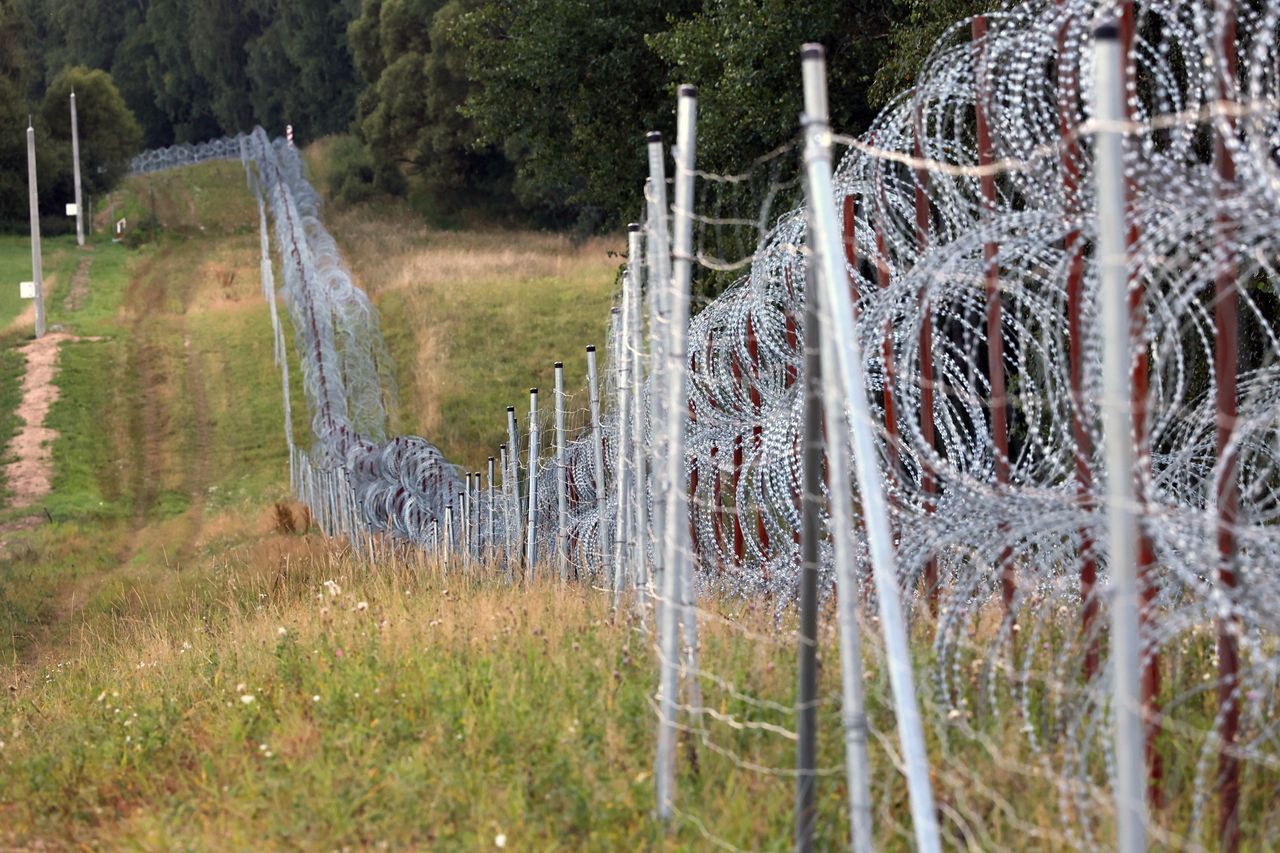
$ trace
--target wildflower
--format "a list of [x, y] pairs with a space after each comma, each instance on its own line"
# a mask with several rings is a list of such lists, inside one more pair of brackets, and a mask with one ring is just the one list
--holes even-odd
[[240, 696], [240, 700], [242, 704], [248, 705], [253, 703], [255, 699], [254, 695], [250, 694], [245, 694]]
[[505, 848], [507, 841], [507, 836], [503, 833], [498, 833], [494, 839], [494, 843], [496, 847], [501, 848]]
[[282, 638], [286, 636], [288, 632], [286, 628], [280, 625], [277, 630], [277, 636]]
[[368, 603], [365, 601], [359, 601], [356, 606], [356, 610], [362, 612], [368, 609]]
[[337, 583], [331, 580], [326, 580], [324, 583], [325, 588], [329, 593], [331, 597], [335, 597], [341, 593], [341, 589]]
[[246, 690], [246, 683], [241, 682], [236, 685], [235, 689], [237, 693], [244, 693]]
[[342, 658], [343, 654], [342, 649], [339, 647], [335, 649], [335, 657]]
[[320, 700], [320, 696], [318, 695], [313, 695], [312, 698], [313, 703], [318, 703]]

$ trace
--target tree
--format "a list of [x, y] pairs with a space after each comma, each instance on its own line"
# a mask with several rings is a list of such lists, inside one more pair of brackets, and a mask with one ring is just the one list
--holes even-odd
[[797, 137], [802, 106], [799, 48], [805, 42], [820, 42], [827, 48], [828, 82], [833, 126], [848, 134], [865, 129], [875, 114], [865, 94], [885, 54], [895, 3], [886, 0], [707, 0], [696, 14], [674, 24], [668, 31], [651, 35], [647, 41], [668, 67], [668, 84], [692, 83], [699, 88], [698, 157], [700, 164], [715, 171], [739, 170], [752, 160]]
[[[88, 195], [97, 196], [108, 191], [127, 174], [130, 160], [140, 149], [142, 132], [136, 120], [125, 104], [108, 72], [76, 66], [64, 70], [56, 77], [46, 92], [40, 111], [42, 127], [52, 144], [53, 163], [66, 161], [53, 183], [45, 184], [41, 175], [42, 195], [68, 199], [73, 197], [69, 173], [71, 136], [69, 102], [71, 92], [76, 92], [83, 192]], [[43, 160], [49, 154], [41, 152]]]
[[510, 177], [510, 166], [496, 146], [477, 142], [478, 134], [473, 121], [459, 110], [469, 91], [465, 49], [451, 37], [460, 19], [478, 4], [473, 0], [365, 0], [360, 15], [347, 30], [355, 65], [370, 84], [358, 99], [356, 126], [378, 162], [406, 167], [417, 178], [422, 189], [445, 201], [478, 194], [490, 198], [503, 196]]
[[898, 93], [912, 86], [921, 67], [937, 41], [949, 27], [973, 15], [994, 10], [1008, 5], [1007, 0], [898, 0], [889, 39], [890, 48], [884, 61], [878, 70], [870, 94], [871, 103], [878, 105], [886, 103]]
[[646, 45], [646, 35], [667, 30], [671, 18], [687, 14], [695, 4], [689, 0], [668, 0], [639, 4], [610, 0], [489, 0], [460, 18], [452, 36], [467, 53], [467, 73], [472, 83], [463, 112], [475, 121], [481, 141], [500, 147], [516, 167], [516, 195], [526, 206], [543, 209], [577, 221], [579, 228], [594, 229], [635, 217], [640, 211], [645, 166], [643, 134], [652, 129], [672, 131], [674, 98], [664, 66]]
[[351, 125], [361, 84], [346, 40], [346, 29], [358, 12], [358, 0], [250, 0], [264, 26], [263, 32], [249, 43], [247, 51], [247, 70], [254, 121], [278, 132], [286, 123], [293, 125], [296, 139], [303, 141], [345, 130]]
[[4, 76], [0, 76], [0, 127], [6, 128], [6, 132], [0, 136], [0, 230], [17, 230], [26, 222], [28, 210], [28, 194], [26, 178], [26, 136], [20, 129], [26, 129], [27, 111], [15, 85]]

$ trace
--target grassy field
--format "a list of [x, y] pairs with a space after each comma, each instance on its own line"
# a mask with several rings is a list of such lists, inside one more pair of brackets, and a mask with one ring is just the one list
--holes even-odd
[[[80, 339], [62, 345], [61, 397], [48, 418], [55, 429], [53, 492], [39, 508], [48, 523], [9, 535], [0, 564], [0, 678], [8, 691], [0, 721], [0, 849], [516, 849], [523, 850], [708, 849], [715, 838], [742, 848], [786, 848], [792, 822], [796, 661], [792, 615], [767, 601], [705, 599], [701, 638], [706, 726], [681, 735], [677, 823], [668, 835], [652, 819], [656, 666], [648, 634], [630, 610], [615, 615], [604, 595], [585, 586], [507, 585], [495, 571], [382, 552], [374, 569], [347, 549], [281, 522], [303, 514], [287, 500], [287, 464], [268, 316], [259, 291], [256, 216], [239, 164], [224, 162], [132, 181], [111, 200], [111, 214], [147, 224], [135, 249], [97, 239], [88, 251], [52, 244], [50, 319]], [[574, 388], [584, 380], [583, 345], [600, 342], [618, 263], [610, 240], [574, 244], [551, 234], [429, 230], [402, 207], [383, 205], [325, 212], [359, 283], [374, 295], [398, 369], [401, 404], [394, 426], [436, 440], [450, 458], [476, 468], [503, 438], [505, 404], [523, 405], [530, 385], [550, 387], [551, 362], [563, 358]], [[979, 653], [954, 659], [971, 718], [928, 707], [934, 785], [950, 848], [1062, 849], [1072, 815], [1058, 773], [1064, 734], [1043, 723], [1058, 688], [1031, 690], [1026, 704], [985, 686], [982, 638], [972, 638]], [[866, 661], [877, 846], [907, 850], [910, 828], [882, 654], [870, 640]], [[827, 611], [819, 640], [821, 729], [818, 797], [820, 850], [844, 847], [848, 836], [834, 619]], [[1167, 780], [1178, 805], [1155, 816], [1176, 837], [1186, 818], [1186, 791], [1199, 754], [1169, 738]], [[1255, 838], [1280, 838], [1280, 818], [1267, 799], [1276, 783], [1250, 764], [1246, 813]], [[28, 333], [13, 325], [0, 342], [0, 432], [17, 402], [16, 344]], [[1212, 649], [1209, 634], [1169, 665], [1186, 668], [1165, 690], [1206, 669]], [[1105, 787], [1085, 789], [1100, 846], [1111, 836]], [[916, 671], [934, 672], [931, 625], [917, 621]], [[1207, 691], [1181, 721], [1206, 729], [1215, 706]], [[0, 242], [0, 262], [20, 266], [22, 241]], [[70, 299], [71, 278], [83, 263], [89, 287]], [[1034, 749], [1025, 733], [1045, 725]], [[305, 412], [296, 376], [294, 411]], [[154, 188], [157, 230], [149, 228]]]

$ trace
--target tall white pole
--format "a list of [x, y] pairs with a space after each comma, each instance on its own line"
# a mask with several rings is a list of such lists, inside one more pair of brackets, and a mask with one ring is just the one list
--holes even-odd
[[810, 43], [802, 49], [806, 143], [804, 154], [810, 215], [814, 232], [812, 244], [817, 256], [822, 308], [832, 322], [830, 339], [838, 350], [838, 371], [848, 406], [855, 465], [888, 660], [888, 665], [917, 846], [921, 853], [937, 853], [941, 847], [923, 728], [915, 690], [908, 633], [901, 604], [890, 525], [861, 356], [854, 331], [852, 305], [836, 213], [832, 173], [824, 48]]
[[1113, 708], [1116, 763], [1117, 849], [1124, 853], [1145, 851], [1147, 811], [1145, 795], [1137, 585], [1137, 557], [1130, 375], [1132, 365], [1128, 300], [1128, 263], [1126, 238], [1123, 135], [1115, 125], [1125, 121], [1122, 57], [1117, 26], [1107, 23], [1095, 31], [1095, 116], [1103, 125], [1096, 134], [1095, 143], [1100, 311], [1103, 329], [1102, 386], [1103, 441], [1106, 466], [1109, 560], [1112, 584], [1111, 596]]
[[696, 120], [696, 88], [686, 85], [679, 88], [677, 115], [677, 136], [674, 222], [673, 273], [668, 318], [669, 327], [666, 375], [666, 431], [667, 435], [665, 528], [663, 570], [663, 602], [660, 621], [661, 666], [659, 727], [656, 766], [657, 810], [660, 821], [669, 822], [673, 812], [675, 787], [676, 698], [679, 671], [678, 618], [683, 598], [683, 577], [689, 562], [685, 457], [686, 418], [685, 387], [687, 318], [692, 267], [692, 217]]
[[556, 546], [558, 566], [561, 581], [566, 581], [568, 572], [568, 502], [565, 416], [564, 370], [562, 361], [554, 364], [555, 398], [554, 428], [555, 432], [555, 473], [557, 508], [557, 535]]
[[45, 332], [45, 320], [42, 290], [42, 264], [35, 147], [35, 136], [33, 127], [29, 124], [27, 131], [27, 145], [31, 243], [35, 309], [35, 338], [42, 338]]
[[607, 575], [609, 548], [609, 532], [606, 517], [607, 498], [601, 424], [597, 366], [595, 346], [587, 346], [587, 359], [589, 399], [591, 422], [592, 457], [597, 509], [597, 534], [599, 557], [599, 566], [603, 580], [608, 580]]
[[84, 245], [83, 209], [82, 200], [80, 158], [79, 150], [77, 104], [75, 94], [73, 90], [70, 96], [70, 111], [73, 157], [74, 199], [76, 207], [76, 224], [77, 242], [80, 247]]
[[530, 583], [535, 579], [536, 539], [537, 488], [539, 444], [538, 401], [538, 388], [530, 388], [530, 441], [528, 455], [528, 509], [526, 555], [527, 576]]

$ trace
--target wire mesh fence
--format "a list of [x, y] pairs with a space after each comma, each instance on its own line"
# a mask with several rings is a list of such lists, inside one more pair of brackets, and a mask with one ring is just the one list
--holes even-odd
[[[327, 530], [369, 549], [407, 542], [518, 581], [542, 572], [600, 588], [655, 651], [656, 814], [725, 849], [786, 844], [775, 823], [729, 820], [707, 780], [732, 779], [742, 798], [795, 797], [795, 845], [1023, 848], [1264, 847], [1280, 840], [1274, 801], [1280, 782], [1277, 487], [1277, 215], [1280, 211], [1279, 2], [1034, 2], [956, 24], [938, 42], [915, 82], [857, 139], [827, 127], [821, 50], [803, 53], [806, 112], [797, 140], [730, 176], [696, 168], [696, 92], [681, 91], [675, 147], [651, 133], [645, 207], [629, 234], [628, 267], [599, 349], [589, 351], [586, 396], [565, 394], [565, 376], [504, 412], [508, 442], [467, 471], [448, 464], [425, 439], [384, 437], [390, 372], [374, 309], [346, 272], [294, 148], [263, 134], [139, 158], [138, 172], [218, 157], [242, 157], [260, 201], [264, 292], [275, 311], [268, 212], [309, 407], [311, 441], [291, 450], [294, 488]], [[720, 296], [700, 304], [691, 286], [727, 283]]]

